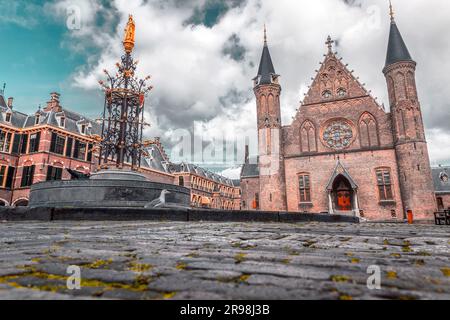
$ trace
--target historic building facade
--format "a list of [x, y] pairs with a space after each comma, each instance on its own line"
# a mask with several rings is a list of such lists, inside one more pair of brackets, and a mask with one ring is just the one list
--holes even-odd
[[[97, 170], [98, 160], [95, 144], [101, 133], [101, 129], [98, 123], [60, 106], [60, 94], [53, 93], [45, 108], [39, 108], [34, 114], [28, 115], [15, 110], [13, 98], [4, 99], [4, 90], [0, 90], [0, 206], [27, 206], [31, 185], [42, 181], [53, 180], [66, 180], [71, 178], [68, 169], [87, 174]], [[185, 172], [181, 167], [171, 162], [158, 138], [154, 138], [148, 147], [146, 156], [142, 158], [140, 171], [146, 175], [150, 181], [174, 184], [182, 184], [192, 190], [192, 205], [196, 207], [240, 209], [240, 189], [230, 180], [196, 166], [186, 165], [187, 168], [195, 168], [194, 171]]]
[[257, 76], [254, 80], [254, 92], [256, 97], [259, 152], [257, 161], [250, 161], [248, 154], [241, 174], [242, 200], [243, 208], [270, 211], [288, 210], [293, 212], [330, 213], [352, 214], [370, 219], [404, 218], [406, 210], [412, 210], [416, 218], [430, 217], [437, 209], [435, 194], [419, 99], [417, 95], [415, 76], [416, 66], [403, 40], [392, 14], [391, 25], [386, 63], [383, 72], [386, 79], [391, 112], [386, 112], [333, 51], [333, 42], [329, 36], [327, 43], [328, 50], [315, 78], [292, 123], [282, 127], [280, 100], [282, 88], [272, 62], [266, 39]]

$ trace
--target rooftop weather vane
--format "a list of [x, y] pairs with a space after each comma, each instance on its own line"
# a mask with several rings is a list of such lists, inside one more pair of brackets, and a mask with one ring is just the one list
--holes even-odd
[[392, 2], [393, 1], [389, 0], [389, 4], [391, 21], [394, 21], [395, 17], [394, 19], [395, 14], [393, 9]]
[[144, 123], [144, 115], [145, 97], [153, 87], [146, 84], [146, 81], [150, 79], [149, 75], [144, 79], [138, 79], [135, 73], [138, 62], [133, 60], [131, 54], [134, 48], [135, 42], [135, 23], [131, 14], [125, 29], [123, 44], [125, 54], [121, 57], [121, 62], [116, 64], [118, 70], [115, 76], [111, 76], [107, 70], [104, 71], [108, 78], [108, 82], [98, 81], [105, 91], [105, 102], [102, 120], [102, 136], [99, 145], [99, 164], [102, 169], [114, 168], [123, 169], [125, 164], [129, 164], [132, 170], [136, 171], [139, 169], [142, 155], [146, 154], [144, 149], [147, 145], [142, 139]]

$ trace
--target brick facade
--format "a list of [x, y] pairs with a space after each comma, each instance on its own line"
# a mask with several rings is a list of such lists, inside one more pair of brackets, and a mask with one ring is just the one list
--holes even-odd
[[[415, 62], [410, 59], [398, 62], [394, 59], [410, 56], [406, 49], [400, 46], [404, 52], [388, 52], [388, 61], [392, 61], [383, 71], [386, 76], [391, 108], [391, 113], [387, 112], [341, 61], [332, 50], [332, 40], [327, 40], [328, 52], [291, 124], [283, 127], [280, 122], [281, 115], [279, 76], [275, 73], [266, 42], [265, 43], [254, 91], [256, 99], [259, 144], [258, 173], [256, 177], [241, 175], [242, 200], [246, 205], [254, 202], [255, 194], [260, 194], [258, 210], [271, 211], [287, 210], [293, 212], [354, 214], [371, 220], [404, 219], [409, 208], [416, 218], [431, 218], [437, 207], [425, 134], [415, 80]], [[394, 35], [390, 41], [399, 41], [399, 31], [392, 21]], [[269, 157], [272, 150], [279, 150], [279, 156]], [[243, 172], [252, 166], [246, 162]], [[266, 170], [265, 166], [271, 166], [276, 171]], [[442, 201], [449, 201], [445, 194]], [[281, 128], [279, 139], [276, 132]]]
[[[11, 206], [27, 206], [31, 185], [39, 182], [56, 179], [69, 180], [71, 176], [66, 169], [71, 169], [88, 175], [98, 170], [98, 158], [94, 149], [95, 139], [101, 134], [99, 126], [94, 122], [82, 116], [63, 108], [59, 102], [59, 94], [51, 93], [51, 99], [43, 110], [38, 110], [34, 115], [26, 115], [13, 109], [12, 98], [7, 104], [4, 97], [0, 94], [0, 205]], [[206, 207], [240, 210], [240, 188], [234, 185], [231, 180], [209, 173], [209, 178], [199, 176], [195, 179], [195, 174], [187, 174], [184, 186], [190, 188], [194, 199], [200, 199], [200, 195], [209, 200]], [[144, 157], [139, 171], [151, 181], [178, 185], [180, 181], [180, 176], [166, 154], [160, 140], [156, 137], [148, 148], [148, 156]], [[192, 206], [201, 206], [199, 202], [193, 201]], [[199, 182], [192, 184], [193, 179]], [[203, 169], [198, 168], [202, 172], [207, 172]]]

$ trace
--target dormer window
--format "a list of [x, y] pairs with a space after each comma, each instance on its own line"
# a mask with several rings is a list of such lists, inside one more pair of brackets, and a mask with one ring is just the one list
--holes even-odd
[[337, 95], [340, 97], [345, 97], [347, 94], [346, 90], [342, 88], [340, 88], [339, 90], [338, 88]]
[[65, 117], [60, 117], [59, 122], [59, 126], [61, 127], [65, 127]]
[[332, 94], [330, 90], [326, 90], [322, 93], [322, 97], [325, 99], [330, 99], [332, 96]]
[[86, 126], [87, 125], [83, 124], [81, 126], [81, 132], [82, 134], [86, 134]]
[[5, 117], [5, 121], [7, 122], [11, 122], [12, 113], [11, 112], [7, 112]]
[[40, 122], [40, 116], [38, 113], [35, 117], [35, 125], [38, 125]]

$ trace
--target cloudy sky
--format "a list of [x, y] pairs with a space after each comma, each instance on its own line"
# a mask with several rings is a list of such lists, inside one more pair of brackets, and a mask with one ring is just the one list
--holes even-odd
[[[183, 155], [176, 152], [181, 129], [189, 130], [206, 141], [217, 141], [225, 136], [228, 140], [256, 131], [256, 113], [251, 80], [256, 74], [263, 43], [263, 24], [267, 24], [269, 45], [276, 70], [281, 75], [283, 124], [288, 125], [326, 51], [325, 40], [329, 34], [335, 39], [338, 53], [366, 86], [388, 108], [385, 80], [382, 71], [385, 61], [389, 23], [388, 0], [118, 0], [112, 1], [90, 0], [16, 1], [0, 0], [0, 34], [2, 41], [0, 72], [0, 82], [7, 82], [6, 95], [15, 97], [17, 108], [26, 112], [33, 112], [47, 101], [48, 93], [55, 90], [61, 93], [63, 105], [93, 118], [98, 117], [103, 107], [102, 93], [97, 83], [104, 68], [112, 70], [122, 54], [121, 41], [128, 14], [134, 14], [137, 27], [135, 57], [140, 60], [139, 71], [140, 76], [152, 75], [151, 84], [155, 87], [148, 99], [147, 120], [153, 124], [145, 133], [150, 136], [160, 136], [175, 160]], [[418, 62], [417, 81], [427, 132], [432, 164], [450, 164], [450, 42], [446, 36], [450, 26], [450, 2], [446, 0], [393, 0], [397, 23], [413, 57]]]

